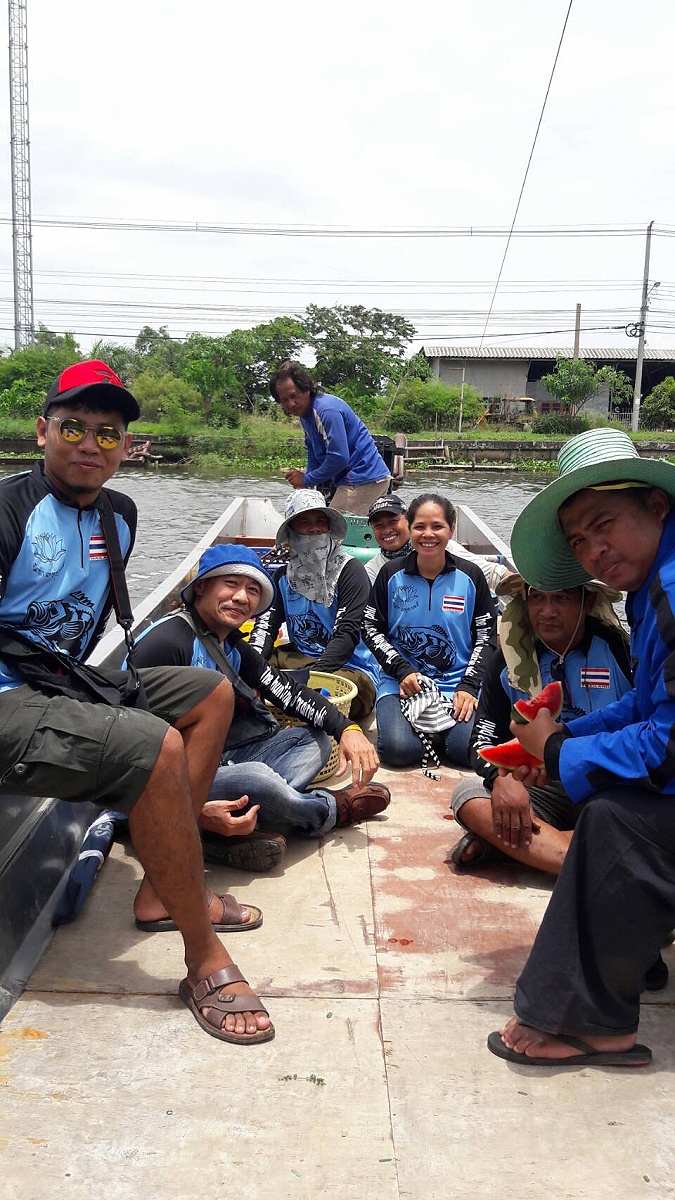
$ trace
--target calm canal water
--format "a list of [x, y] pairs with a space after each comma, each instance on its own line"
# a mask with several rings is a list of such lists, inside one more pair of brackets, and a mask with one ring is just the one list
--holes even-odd
[[[284, 479], [268, 476], [234, 476], [228, 479], [203, 479], [182, 471], [122, 471], [115, 486], [131, 495], [139, 508], [139, 524], [136, 545], [129, 567], [129, 583], [132, 600], [140, 599], [156, 586], [189, 551], [199, 535], [212, 524], [231, 500], [244, 495], [269, 498], [281, 513], [289, 488]], [[466, 473], [418, 472], [397, 492], [407, 503], [422, 491], [433, 490], [472, 507], [507, 544], [514, 521], [529, 499], [551, 480], [551, 476], [500, 472], [471, 472]]]
[[[186, 470], [177, 468], [160, 470], [122, 470], [110, 485], [132, 496], [139, 509], [138, 535], [128, 571], [129, 590], [132, 602], [137, 602], [150, 592], [184, 557], [197, 539], [215, 520], [231, 500], [243, 495], [269, 498], [281, 512], [289, 489], [285, 480], [276, 476], [233, 476], [227, 479], [208, 479], [192, 475]], [[448, 496], [452, 501], [468, 504], [507, 543], [515, 519], [529, 499], [551, 480], [551, 475], [522, 474], [517, 472], [425, 472], [412, 473], [398, 494], [408, 502], [421, 492], [432, 490]], [[13, 474], [11, 469], [0, 469], [0, 475]]]

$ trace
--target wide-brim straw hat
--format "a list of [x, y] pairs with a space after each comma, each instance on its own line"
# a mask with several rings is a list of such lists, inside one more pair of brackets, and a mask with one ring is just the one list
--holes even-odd
[[604, 428], [587, 431], [568, 441], [559, 452], [557, 460], [558, 478], [531, 500], [516, 520], [511, 537], [512, 556], [518, 570], [529, 584], [543, 590], [557, 590], [587, 582], [591, 577], [577, 561], [562, 531], [558, 516], [559, 508], [575, 494], [587, 488], [604, 484], [633, 482], [663, 489], [671, 498], [675, 498], [675, 465], [663, 459], [641, 458], [631, 439], [622, 431]]
[[303, 513], [319, 510], [328, 518], [330, 534], [334, 541], [341, 543], [347, 535], [347, 523], [343, 515], [337, 510], [327, 506], [325, 498], [322, 493], [314, 489], [296, 489], [290, 494], [285, 503], [284, 514], [285, 519], [278, 529], [276, 535], [276, 541], [279, 545], [288, 542], [288, 534], [293, 520], [298, 516]]

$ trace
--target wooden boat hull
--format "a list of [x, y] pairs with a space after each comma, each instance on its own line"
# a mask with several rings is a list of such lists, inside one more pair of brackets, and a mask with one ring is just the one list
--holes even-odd
[[[5, 796], [0, 807], [0, 988], [0, 1020], [21, 992], [51, 936], [53, 914], [78, 853], [85, 833], [97, 811], [93, 805], [76, 805], [53, 799]], [[210, 545], [234, 541], [254, 546], [271, 546], [282, 518], [269, 500], [244, 498], [233, 501], [169, 576], [136, 608], [135, 634], [178, 605], [180, 589], [194, 571], [201, 555]], [[489, 554], [508, 562], [509, 550], [470, 509], [458, 505], [457, 539], [475, 553]], [[126, 650], [122, 631], [116, 626], [103, 638], [89, 660], [94, 665], [120, 666]], [[369, 543], [370, 532], [364, 519], [355, 518], [353, 535], [355, 549], [377, 554], [377, 546]]]

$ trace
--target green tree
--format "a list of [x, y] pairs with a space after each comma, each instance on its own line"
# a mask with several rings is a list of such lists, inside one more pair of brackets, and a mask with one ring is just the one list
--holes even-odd
[[296, 359], [305, 341], [305, 331], [299, 318], [281, 317], [259, 325], [249, 331], [253, 341], [254, 352], [252, 361], [251, 390], [249, 397], [249, 404], [254, 410], [260, 400], [269, 401], [269, 379], [282, 361], [289, 359]]
[[389, 379], [397, 384], [405, 379], [413, 379], [430, 380], [433, 376], [431, 365], [420, 351], [406, 360], [397, 360], [392, 363], [389, 373]]
[[624, 372], [609, 366], [605, 366], [597, 371], [596, 377], [599, 382], [607, 387], [609, 392], [610, 412], [615, 408], [619, 408], [632, 402], [634, 389], [629, 376]]
[[46, 394], [57, 376], [66, 368], [83, 357], [72, 334], [56, 335], [41, 325], [35, 343], [18, 350], [14, 350], [0, 358], [0, 403], [3, 413], [8, 416], [38, 416]]
[[138, 371], [149, 371], [161, 375], [169, 372], [180, 377], [184, 351], [183, 344], [170, 336], [165, 325], [156, 330], [149, 326], [144, 326], [140, 331], [136, 339], [134, 347], [138, 357]]
[[555, 370], [542, 378], [542, 382], [550, 394], [563, 405], [565, 411], [573, 418], [588, 400], [602, 389], [602, 381], [598, 379], [598, 372], [593, 364], [583, 359], [574, 359], [563, 357], [558, 357]]
[[661, 383], [657, 384], [641, 405], [640, 414], [640, 424], [651, 429], [675, 429], [675, 378], [668, 376]]
[[73, 354], [75, 360], [78, 356], [78, 347], [74, 336], [70, 331], [63, 334], [57, 334], [47, 328], [44, 324], [40, 323], [35, 338], [34, 345], [50, 348], [57, 351], [68, 351]]
[[131, 382], [139, 369], [139, 356], [134, 347], [117, 343], [113, 341], [100, 339], [93, 344], [89, 357], [93, 359], [98, 359], [106, 363], [127, 384]]
[[149, 421], [163, 420], [175, 427], [184, 425], [186, 420], [194, 420], [204, 415], [205, 406], [199, 391], [184, 380], [180, 379], [168, 372], [161, 376], [149, 371], [137, 376], [133, 386], [134, 394], [141, 409], [141, 419]]
[[459, 421], [460, 397], [462, 401], [463, 424], [473, 425], [486, 406], [475, 388], [465, 384], [463, 393], [460, 385], [447, 385], [435, 380], [406, 379], [396, 389], [396, 401], [386, 419], [386, 425], [389, 430], [404, 432], [413, 432], [423, 429], [430, 430], [435, 429], [444, 430], [457, 429]]
[[303, 320], [306, 343], [314, 349], [316, 356], [316, 365], [313, 372], [324, 388], [329, 390], [349, 385], [355, 395], [378, 394], [404, 356], [406, 347], [414, 335], [414, 327], [401, 316], [377, 309], [369, 310], [360, 305], [350, 306], [338, 305], [332, 308], [309, 305]]
[[[235, 331], [226, 337], [212, 337], [197, 333], [191, 334], [185, 342], [182, 377], [199, 391], [203, 399], [207, 423], [216, 426], [228, 425], [234, 428], [239, 422], [239, 408], [247, 402], [246, 388], [241, 376], [249, 377], [250, 371], [246, 353], [251, 348], [246, 331]], [[241, 335], [238, 339], [234, 339], [234, 333]]]

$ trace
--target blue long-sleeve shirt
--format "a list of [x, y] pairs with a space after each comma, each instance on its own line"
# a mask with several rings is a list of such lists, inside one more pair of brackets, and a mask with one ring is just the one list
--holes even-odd
[[631, 650], [635, 666], [634, 674], [635, 686], [621, 699], [602, 710], [572, 721], [567, 727], [571, 737], [562, 742], [559, 758], [560, 779], [571, 799], [579, 803], [603, 788], [631, 784], [669, 794], [675, 794], [675, 514], [674, 510], [667, 518], [656, 557], [647, 578], [639, 590], [627, 596], [626, 610], [631, 630]]
[[329, 393], [319, 393], [312, 401], [306, 415], [301, 418], [307, 453], [307, 465], [304, 478], [305, 486], [313, 488], [328, 481], [336, 488], [342, 485], [357, 486], [373, 483], [387, 478], [389, 471], [365, 425], [345, 401]]

